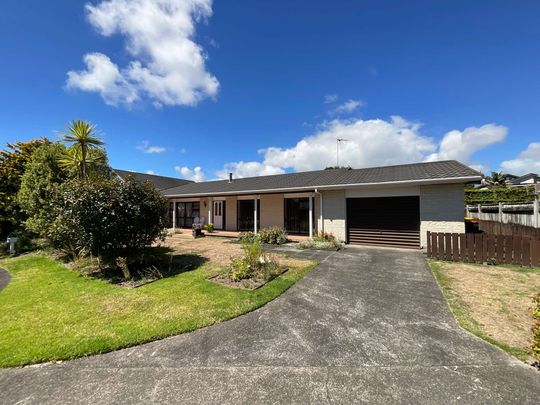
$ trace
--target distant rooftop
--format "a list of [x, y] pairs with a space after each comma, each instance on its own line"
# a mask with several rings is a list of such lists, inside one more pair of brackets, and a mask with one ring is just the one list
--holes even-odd
[[154, 185], [156, 189], [162, 191], [167, 189], [184, 185], [192, 183], [192, 181], [183, 179], [143, 173], [129, 171], [117, 169], [112, 169], [116, 174], [123, 179], [124, 179], [130, 176], [137, 182], [143, 182], [148, 181]]
[[294, 190], [306, 190], [318, 188], [324, 189], [358, 185], [414, 183], [467, 182], [477, 181], [482, 178], [480, 173], [461, 163], [454, 160], [430, 162], [389, 166], [360, 169], [339, 169], [323, 170], [233, 179], [232, 183], [227, 180], [210, 181], [197, 183], [191, 183], [168, 189], [162, 193], [166, 196], [187, 196], [247, 194], [262, 192], [280, 192]]

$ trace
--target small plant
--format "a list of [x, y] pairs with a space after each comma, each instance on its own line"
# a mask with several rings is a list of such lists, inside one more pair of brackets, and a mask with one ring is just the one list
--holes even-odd
[[298, 244], [298, 249], [305, 249], [328, 250], [336, 250], [341, 249], [342, 245], [332, 233], [322, 232], [310, 239], [303, 241]]
[[262, 243], [270, 244], [275, 245], [280, 245], [286, 243], [288, 239], [287, 231], [281, 227], [277, 226], [272, 226], [270, 227], [264, 228], [260, 230], [259, 237]]
[[278, 263], [271, 259], [263, 249], [261, 243], [257, 238], [252, 242], [243, 242], [242, 247], [244, 252], [244, 256], [232, 260], [228, 274], [228, 278], [232, 281], [236, 282], [248, 279], [261, 279], [268, 282], [270, 280], [280, 273], [281, 268]]
[[238, 239], [242, 244], [247, 243], [254, 243], [258, 238], [258, 236], [252, 232], [250, 231], [246, 232], [241, 232], [238, 237]]
[[215, 228], [213, 223], [207, 223], [209, 224], [205, 224], [204, 227], [205, 230], [210, 233], [214, 232]]

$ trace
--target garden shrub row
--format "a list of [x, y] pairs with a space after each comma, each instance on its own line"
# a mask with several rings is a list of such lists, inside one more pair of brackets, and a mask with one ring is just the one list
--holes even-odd
[[500, 202], [511, 203], [522, 203], [531, 202], [536, 198], [534, 186], [532, 187], [498, 188], [486, 189], [465, 189], [465, 203], [469, 205], [484, 204], [496, 204]]

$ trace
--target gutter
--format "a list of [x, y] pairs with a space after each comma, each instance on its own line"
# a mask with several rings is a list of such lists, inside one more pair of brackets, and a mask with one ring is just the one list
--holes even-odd
[[288, 188], [262, 189], [219, 192], [194, 193], [180, 194], [165, 194], [164, 196], [168, 198], [180, 198], [214, 196], [241, 195], [245, 195], [265, 193], [280, 193], [304, 191], [343, 189], [353, 187], [396, 185], [415, 185], [438, 184], [464, 183], [481, 180], [482, 176], [469, 176], [465, 177], [455, 177], [434, 179], [408, 180], [370, 183], [353, 183], [329, 185], [292, 187]]

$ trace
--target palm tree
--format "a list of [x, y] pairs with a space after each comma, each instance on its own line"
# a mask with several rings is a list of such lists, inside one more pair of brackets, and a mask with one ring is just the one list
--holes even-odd
[[486, 179], [487, 184], [494, 187], [506, 187], [506, 176], [504, 173], [500, 172], [492, 172], [491, 176], [488, 176]]
[[61, 133], [64, 142], [72, 145], [70, 153], [61, 160], [61, 164], [65, 166], [76, 166], [82, 179], [88, 179], [88, 164], [90, 160], [90, 151], [97, 149], [102, 149], [104, 143], [99, 137], [96, 130], [96, 126], [87, 121], [79, 120], [75, 120], [69, 123], [65, 133]]

